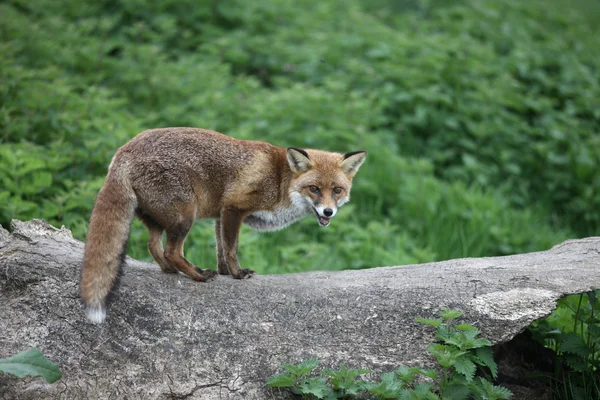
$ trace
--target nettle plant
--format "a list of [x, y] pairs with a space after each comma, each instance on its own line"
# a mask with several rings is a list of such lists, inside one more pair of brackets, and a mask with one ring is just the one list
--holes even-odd
[[445, 309], [437, 319], [416, 319], [421, 323], [436, 327], [436, 342], [429, 345], [428, 350], [437, 360], [438, 368], [434, 369], [401, 366], [395, 371], [381, 374], [379, 380], [371, 381], [361, 379], [363, 375], [371, 374], [372, 371], [364, 369], [348, 369], [342, 365], [339, 370], [325, 369], [318, 374], [314, 372], [320, 360], [307, 360], [300, 363], [282, 365], [286, 372], [271, 377], [267, 382], [269, 387], [287, 388], [304, 399], [356, 399], [360, 398], [414, 400], [457, 400], [468, 399], [485, 400], [508, 399], [512, 394], [508, 389], [493, 384], [488, 378], [497, 378], [497, 367], [490, 348], [491, 342], [484, 338], [479, 338], [480, 331], [470, 324], [456, 324], [455, 320], [462, 315], [460, 311]]
[[529, 328], [534, 338], [554, 352], [553, 359], [554, 371], [544, 376], [550, 380], [555, 398], [561, 400], [600, 399], [600, 290], [568, 296], [559, 301], [557, 309], [548, 317], [542, 320], [534, 322]]

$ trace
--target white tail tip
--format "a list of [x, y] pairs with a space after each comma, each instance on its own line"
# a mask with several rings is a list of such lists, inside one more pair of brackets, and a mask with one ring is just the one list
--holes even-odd
[[95, 307], [91, 308], [87, 308], [86, 311], [87, 316], [90, 321], [95, 324], [100, 324], [105, 320], [106, 316], [106, 312], [104, 308], [100, 307]]

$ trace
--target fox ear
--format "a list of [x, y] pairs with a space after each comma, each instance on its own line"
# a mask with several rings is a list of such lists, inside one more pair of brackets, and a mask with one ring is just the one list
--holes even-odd
[[353, 152], [345, 153], [343, 161], [339, 164], [343, 172], [352, 177], [356, 174], [358, 170], [365, 160], [367, 155], [367, 151], [357, 151]]
[[291, 148], [291, 147], [287, 149], [287, 159], [289, 164], [292, 171], [296, 173], [302, 173], [308, 171], [312, 167], [312, 163], [308, 156], [307, 151], [297, 148]]

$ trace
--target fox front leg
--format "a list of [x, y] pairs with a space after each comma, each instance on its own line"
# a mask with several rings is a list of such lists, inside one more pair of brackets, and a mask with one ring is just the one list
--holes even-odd
[[[225, 263], [223, 269], [227, 268], [234, 279], [241, 279], [250, 278], [255, 272], [249, 269], [241, 269], [239, 263], [237, 255], [238, 238], [241, 225], [246, 215], [238, 209], [232, 208], [226, 208], [222, 210], [220, 223], [216, 224], [221, 226], [221, 243], [222, 253]], [[220, 260], [219, 262], [219, 273], [223, 274]], [[217, 238], [217, 245], [219, 248], [219, 241]]]
[[223, 247], [222, 235], [221, 226], [221, 219], [219, 218], [215, 220], [215, 233], [216, 245], [217, 265], [217, 269], [219, 274], [224, 275], [229, 275], [229, 269], [225, 257]]

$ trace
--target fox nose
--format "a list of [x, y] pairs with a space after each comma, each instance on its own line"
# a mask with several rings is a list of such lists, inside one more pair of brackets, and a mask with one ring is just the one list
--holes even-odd
[[333, 215], [333, 210], [331, 208], [327, 208], [323, 210], [324, 215], [327, 217], [329, 217]]

